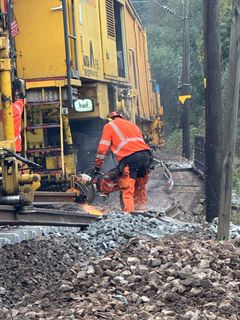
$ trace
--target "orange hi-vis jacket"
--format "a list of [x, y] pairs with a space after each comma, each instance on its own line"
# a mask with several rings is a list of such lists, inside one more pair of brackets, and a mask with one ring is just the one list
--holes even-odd
[[22, 148], [21, 128], [22, 117], [22, 113], [24, 108], [24, 100], [22, 99], [17, 99], [13, 104], [13, 108], [14, 124], [14, 128], [15, 144], [16, 152], [21, 152]]
[[98, 168], [101, 168], [103, 164], [105, 156], [107, 155], [109, 148], [111, 148], [111, 150], [116, 157], [119, 162], [124, 158], [136, 152], [144, 150], [150, 150], [149, 146], [144, 142], [141, 131], [136, 125], [131, 122], [121, 118], [116, 118], [104, 126], [102, 136], [100, 141], [98, 147], [95, 166]]

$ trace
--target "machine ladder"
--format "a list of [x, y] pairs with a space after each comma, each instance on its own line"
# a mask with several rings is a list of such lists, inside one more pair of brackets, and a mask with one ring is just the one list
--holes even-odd
[[[63, 115], [62, 92], [62, 88], [59, 86], [59, 100], [55, 101], [48, 101], [30, 102], [26, 104], [24, 115], [24, 153], [25, 157], [34, 161], [41, 165], [44, 169], [37, 172], [41, 175], [57, 175], [65, 176], [64, 151], [64, 136]], [[59, 142], [51, 136], [51, 130], [56, 136], [60, 137]], [[55, 118], [53, 121], [51, 118], [55, 113]], [[49, 164], [52, 160], [52, 163], [49, 169]]]

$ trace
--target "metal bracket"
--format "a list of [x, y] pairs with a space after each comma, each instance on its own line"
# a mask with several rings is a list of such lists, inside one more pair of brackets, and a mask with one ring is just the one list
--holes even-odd
[[64, 115], [68, 115], [69, 111], [68, 113], [68, 108], [63, 107], [62, 110], [62, 114]]
[[0, 50], [6, 49], [7, 45], [6, 47], [7, 41], [6, 37], [0, 37]]
[[11, 60], [9, 59], [0, 59], [0, 71], [11, 71]]

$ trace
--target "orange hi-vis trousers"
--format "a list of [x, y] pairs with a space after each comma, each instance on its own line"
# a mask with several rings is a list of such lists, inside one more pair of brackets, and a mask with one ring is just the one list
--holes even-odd
[[122, 175], [119, 180], [119, 185], [123, 202], [123, 211], [126, 212], [132, 212], [136, 210], [145, 210], [147, 205], [147, 198], [148, 200], [146, 186], [149, 179], [149, 175], [148, 173], [143, 177], [138, 177], [135, 179], [131, 178], [130, 174], [130, 170], [128, 166], [126, 166], [123, 171]]

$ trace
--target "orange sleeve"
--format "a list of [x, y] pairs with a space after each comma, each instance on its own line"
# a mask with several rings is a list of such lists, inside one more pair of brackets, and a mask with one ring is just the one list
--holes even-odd
[[110, 125], [106, 124], [103, 129], [102, 136], [98, 146], [97, 154], [96, 156], [95, 167], [100, 168], [101, 168], [104, 162], [104, 160], [107, 154], [112, 142], [112, 130]]
[[21, 113], [21, 116], [24, 109], [24, 100], [22, 99], [17, 99], [13, 104], [15, 108], [17, 108], [20, 115]]

